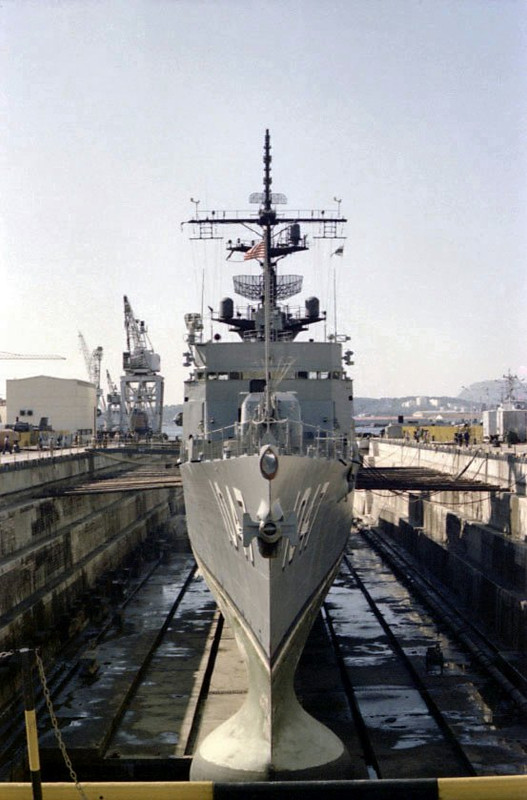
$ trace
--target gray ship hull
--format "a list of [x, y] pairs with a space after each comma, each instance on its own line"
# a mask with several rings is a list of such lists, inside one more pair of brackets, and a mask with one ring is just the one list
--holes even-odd
[[[242, 708], [206, 738], [192, 761], [191, 780], [209, 779], [235, 781], [325, 777], [342, 778], [349, 774], [350, 759], [340, 739], [304, 711], [294, 693], [294, 672], [314, 620], [337, 571], [351, 526], [352, 500], [348, 480], [349, 466], [341, 462], [296, 455], [280, 456], [280, 468], [275, 480], [267, 481], [261, 475], [258, 455], [206, 462], [188, 462], [181, 465], [189, 534], [193, 550], [205, 578], [237, 640], [248, 670], [249, 690]], [[278, 502], [285, 518], [294, 521], [294, 536], [280, 538], [273, 558], [261, 555], [256, 537], [244, 546], [248, 520], [258, 520], [262, 515], [262, 507], [269, 508]]]
[[247, 307], [235, 307], [232, 297], [224, 297], [210, 319], [228, 327], [241, 341], [223, 341], [218, 333], [205, 338], [202, 313], [186, 313], [186, 365], [194, 368], [185, 382], [182, 473], [189, 537], [199, 566], [238, 642], [248, 670], [248, 693], [242, 709], [201, 743], [191, 767], [192, 780], [265, 780], [275, 778], [342, 777], [349, 759], [340, 740], [301, 708], [293, 689], [294, 672], [309, 630], [338, 568], [351, 526], [354, 481], [359, 464], [353, 424], [353, 387], [344, 367], [351, 365], [352, 350], [341, 351], [349, 337], [336, 332], [319, 341], [296, 339], [313, 325], [328, 321], [317, 297], [306, 297], [303, 309], [286, 302], [302, 290], [302, 276], [277, 273], [283, 258], [308, 250], [307, 235], [301, 233], [301, 224], [313, 228], [318, 239], [343, 240], [343, 219], [338, 211], [285, 212], [274, 207], [288, 202], [283, 194], [271, 192], [271, 147], [269, 131], [265, 131], [263, 192], [250, 194], [250, 202], [259, 204], [258, 211], [229, 213], [203, 210], [191, 220], [199, 239], [217, 238], [219, 226], [233, 226], [257, 239], [228, 238], [228, 259], [233, 254], [258, 261], [263, 272], [234, 276], [234, 292], [248, 301]]
[[[286, 646], [289, 633], [340, 560], [351, 527], [352, 499], [348, 493], [347, 466], [338, 461], [297, 456], [280, 456], [280, 469], [274, 481], [268, 482], [260, 473], [258, 455], [205, 462], [188, 462], [181, 465], [190, 541], [198, 561], [222, 589], [224, 599], [252, 633], [263, 658], [272, 665]], [[256, 521], [262, 503], [270, 501], [271, 505], [278, 500], [285, 515], [293, 511], [297, 520], [298, 542], [295, 546], [285, 537], [280, 540], [275, 558], [265, 558], [260, 554], [255, 538], [247, 547], [243, 546], [242, 532], [244, 512]]]

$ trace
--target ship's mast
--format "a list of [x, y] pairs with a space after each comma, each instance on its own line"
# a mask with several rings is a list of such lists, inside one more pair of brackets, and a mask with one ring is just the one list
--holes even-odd
[[263, 302], [263, 329], [257, 326], [254, 317], [239, 315], [225, 314], [214, 319], [228, 325], [243, 338], [254, 337], [264, 341], [265, 379], [264, 406], [264, 419], [271, 419], [270, 342], [278, 337], [293, 339], [300, 331], [307, 330], [309, 325], [325, 319], [325, 311], [321, 317], [318, 310], [296, 317], [281, 315], [281, 329], [276, 327], [278, 301], [292, 296], [301, 290], [302, 280], [301, 276], [287, 275], [277, 276], [277, 263], [280, 258], [308, 249], [307, 237], [300, 234], [301, 224], [315, 226], [314, 238], [343, 240], [342, 225], [347, 221], [340, 213], [340, 200], [336, 211], [301, 211], [285, 213], [277, 211], [276, 206], [288, 202], [283, 194], [272, 192], [271, 157], [270, 134], [268, 128], [265, 133], [263, 161], [264, 165], [263, 192], [250, 195], [249, 202], [259, 204], [258, 212], [237, 211], [229, 213], [214, 210], [197, 212], [198, 201], [192, 200], [196, 206], [196, 216], [187, 221], [198, 230], [191, 238], [204, 240], [224, 238], [218, 232], [218, 226], [227, 225], [243, 227], [254, 235], [258, 227], [261, 232], [261, 240], [227, 240], [228, 254], [241, 253], [245, 259], [252, 258], [258, 259], [263, 271], [263, 276], [235, 276], [235, 292], [254, 301]]
[[[267, 128], [265, 137], [264, 156], [264, 205], [261, 217], [265, 217], [264, 235], [265, 239], [264, 280], [264, 351], [265, 373], [265, 394], [264, 417], [269, 430], [269, 423], [271, 416], [270, 363], [270, 319], [271, 297], [271, 219], [272, 215], [271, 200], [271, 152], [269, 131]], [[273, 306], [275, 301], [273, 297]]]

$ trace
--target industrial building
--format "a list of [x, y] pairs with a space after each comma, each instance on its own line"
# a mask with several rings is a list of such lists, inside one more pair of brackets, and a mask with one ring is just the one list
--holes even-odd
[[27, 378], [6, 380], [7, 423], [26, 422], [31, 426], [50, 426], [56, 431], [73, 434], [81, 432], [85, 434], [94, 433], [97, 408], [96, 386], [84, 380], [58, 378], [46, 376], [36, 376]]
[[485, 410], [483, 413], [483, 433], [485, 440], [493, 440], [504, 441], [511, 440], [511, 443], [520, 442], [525, 442], [527, 439], [527, 409], [522, 406], [525, 404], [517, 404], [510, 402], [506, 402], [495, 409]]

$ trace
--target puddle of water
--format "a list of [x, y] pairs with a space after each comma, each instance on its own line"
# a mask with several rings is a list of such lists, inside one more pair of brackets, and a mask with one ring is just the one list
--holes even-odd
[[416, 738], [410, 735], [400, 738], [396, 744], [392, 746], [391, 750], [398, 750], [411, 749], [429, 744], [430, 739], [422, 738]]

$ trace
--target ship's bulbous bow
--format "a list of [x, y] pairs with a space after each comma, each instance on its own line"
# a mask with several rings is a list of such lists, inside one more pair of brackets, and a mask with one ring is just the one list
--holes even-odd
[[202, 566], [205, 577], [228, 623], [233, 631], [248, 671], [248, 692], [244, 703], [238, 712], [207, 736], [200, 745], [192, 763], [190, 777], [192, 781], [207, 780], [228, 782], [282, 780], [323, 780], [349, 778], [351, 773], [351, 759], [344, 745], [336, 735], [304, 710], [296, 697], [293, 680], [297, 664], [316, 615], [338, 568], [338, 562], [310, 600], [301, 616], [296, 622], [270, 664], [258, 642], [213, 576]]

